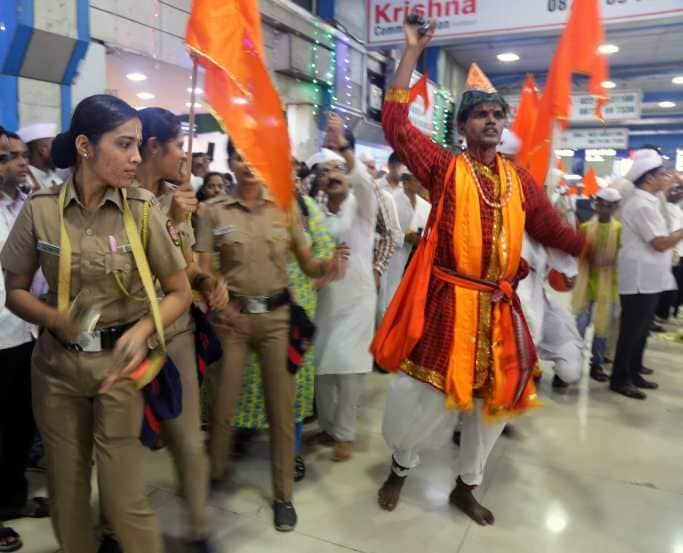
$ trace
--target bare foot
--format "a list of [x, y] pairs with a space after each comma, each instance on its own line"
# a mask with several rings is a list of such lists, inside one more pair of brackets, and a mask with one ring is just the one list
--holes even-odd
[[482, 526], [494, 525], [495, 519], [493, 513], [484, 507], [477, 501], [472, 492], [476, 486], [468, 486], [458, 477], [457, 483], [455, 488], [452, 492], [449, 499], [450, 503], [458, 508], [478, 524]]
[[334, 451], [332, 455], [331, 460], [337, 462], [342, 462], [347, 461], [351, 459], [353, 455], [353, 442], [337, 442], [334, 448]]
[[381, 508], [388, 511], [393, 511], [396, 507], [399, 501], [402, 488], [407, 477], [399, 477], [390, 469], [390, 474], [385, 482], [378, 492], [378, 503]]

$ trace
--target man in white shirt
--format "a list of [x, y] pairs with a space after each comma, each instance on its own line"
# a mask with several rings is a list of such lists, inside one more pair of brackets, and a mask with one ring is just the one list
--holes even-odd
[[381, 321], [401, 281], [404, 272], [413, 250], [418, 244], [430, 214], [431, 205], [418, 195], [421, 185], [414, 175], [406, 171], [401, 176], [401, 186], [393, 190], [391, 195], [396, 206], [403, 244], [394, 252], [382, 277], [380, 286], [378, 304], [378, 323]]
[[[678, 272], [683, 250], [683, 242], [680, 242], [671, 252], [671, 273], [667, 287], [661, 294], [656, 312], [656, 324], [652, 326], [654, 331], [664, 331], [665, 329], [657, 323], [667, 323], [670, 317], [673, 308], [675, 308], [679, 292], [679, 287], [676, 276]], [[672, 188], [665, 193], [660, 193], [660, 208], [666, 222], [668, 231], [673, 232], [679, 229], [683, 228], [683, 212], [677, 204], [683, 197], [683, 186], [672, 187]]]
[[47, 123], [40, 123], [21, 128], [17, 134], [27, 146], [29, 151], [29, 171], [28, 176], [29, 180], [28, 184], [30, 190], [37, 190], [42, 188], [61, 184], [64, 180], [54, 165], [52, 160], [51, 149], [53, 140], [57, 133], [57, 128], [55, 124]]
[[[25, 472], [35, 431], [31, 402], [31, 385], [30, 381], [31, 359], [35, 334], [35, 328], [10, 312], [3, 304], [0, 310], [0, 391], [0, 484], [0, 520], [22, 516], [47, 516], [47, 504], [44, 498], [29, 499]], [[26, 147], [17, 135], [0, 130], [0, 140], [6, 148], [6, 153], [0, 146], [0, 251], [4, 245], [26, 198], [19, 188], [26, 176], [28, 165]]]
[[388, 159], [388, 172], [385, 176], [378, 180], [379, 187], [389, 189], [390, 191], [401, 187], [400, 178], [404, 167], [401, 160], [396, 152], [392, 152]]
[[671, 177], [664, 167], [662, 157], [655, 150], [640, 150], [635, 154], [633, 167], [625, 177], [636, 186], [634, 194], [624, 207], [622, 214], [622, 245], [619, 258], [619, 279], [621, 306], [620, 332], [610, 385], [611, 390], [633, 399], [646, 399], [647, 395], [638, 388], [656, 389], [659, 385], [642, 378], [643, 358], [650, 326], [653, 320], [660, 293], [667, 289], [667, 280], [671, 273], [671, 251], [683, 238], [683, 229], [670, 233], [659, 207], [658, 192], [665, 190], [671, 185]]
[[378, 206], [375, 184], [364, 165], [354, 158], [352, 142], [344, 136], [342, 119], [330, 113], [324, 146], [336, 151], [346, 162], [347, 175], [337, 170], [330, 172], [321, 182], [326, 198], [323, 208], [324, 222], [328, 230], [338, 244], [346, 244], [350, 249], [350, 256], [343, 274], [337, 279], [319, 290], [316, 318], [317, 331], [314, 339], [316, 363], [316, 402], [321, 432], [316, 440], [329, 443], [331, 438], [335, 448], [332, 457], [333, 461], [345, 461], [351, 458], [356, 431], [357, 415], [366, 373], [372, 372], [373, 362], [369, 349], [374, 333], [377, 293], [373, 270], [374, 233], [376, 225]]

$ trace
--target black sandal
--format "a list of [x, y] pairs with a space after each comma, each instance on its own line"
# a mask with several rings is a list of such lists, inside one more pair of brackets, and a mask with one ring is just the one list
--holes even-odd
[[19, 534], [11, 528], [2, 526], [0, 529], [0, 540], [5, 541], [9, 539], [14, 539], [9, 543], [0, 544], [0, 553], [6, 553], [13, 552], [19, 550], [23, 545]]
[[295, 461], [294, 482], [298, 482], [304, 479], [306, 475], [306, 467], [304, 458], [300, 454], [295, 457]]

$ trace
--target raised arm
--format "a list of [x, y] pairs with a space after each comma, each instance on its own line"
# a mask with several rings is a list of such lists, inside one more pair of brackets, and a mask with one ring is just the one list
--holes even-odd
[[579, 256], [585, 244], [585, 238], [576, 229], [565, 222], [550, 202], [545, 193], [534, 181], [531, 175], [525, 169], [517, 168], [523, 188], [525, 197], [526, 219], [526, 229], [529, 235], [542, 245], [562, 251], [575, 257]]
[[452, 153], [437, 145], [428, 137], [412, 125], [409, 119], [409, 92], [411, 77], [420, 56], [434, 35], [434, 23], [423, 37], [419, 36], [416, 27], [404, 23], [406, 47], [394, 78], [394, 81], [385, 98], [382, 115], [382, 123], [387, 141], [398, 154], [402, 161], [430, 192], [434, 192], [434, 188], [442, 185]]

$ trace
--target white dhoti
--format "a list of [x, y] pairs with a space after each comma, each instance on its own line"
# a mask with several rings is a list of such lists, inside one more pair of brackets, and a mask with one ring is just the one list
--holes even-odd
[[409, 470], [418, 466], [420, 462], [419, 453], [424, 450], [441, 448], [450, 440], [459, 418], [461, 422], [460, 452], [456, 460], [455, 470], [465, 484], [472, 486], [480, 485], [483, 479], [487, 459], [506, 423], [483, 423], [482, 401], [477, 399], [472, 412], [460, 412], [446, 408], [444, 394], [429, 385], [400, 373], [392, 382], [389, 391], [383, 419], [383, 433], [386, 443], [393, 451], [393, 463], [392, 470], [400, 477], [406, 476]]
[[574, 383], [580, 379], [583, 365], [584, 343], [577, 329], [575, 321], [571, 314], [559, 304], [550, 300], [544, 293], [543, 329], [541, 342], [537, 346], [539, 357], [543, 360], [552, 361], [554, 365], [554, 371], [560, 379], [567, 383]]

